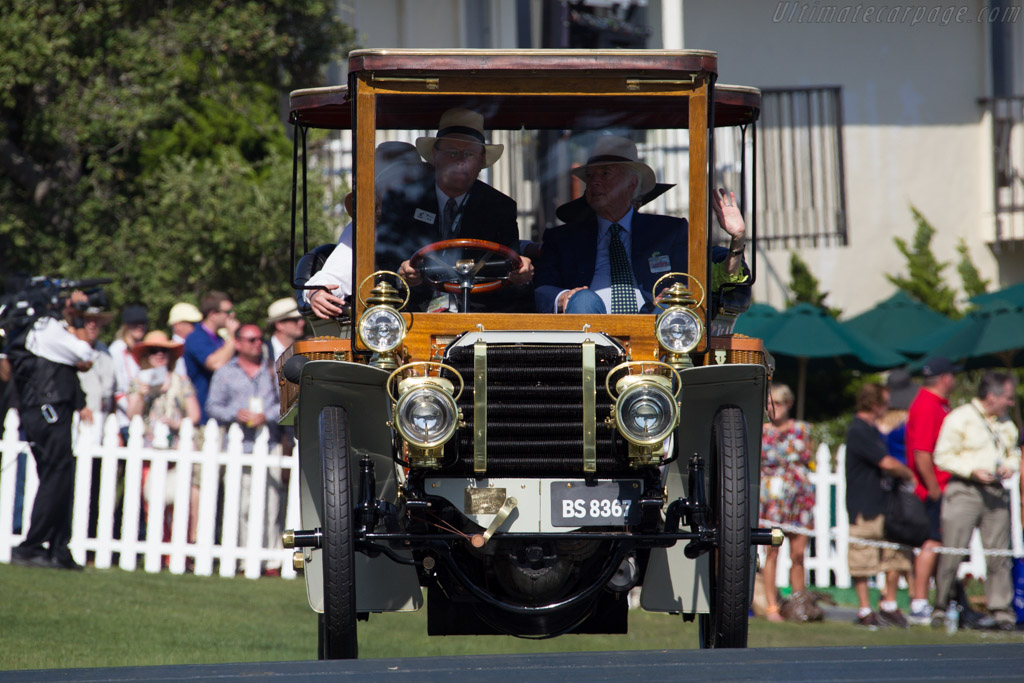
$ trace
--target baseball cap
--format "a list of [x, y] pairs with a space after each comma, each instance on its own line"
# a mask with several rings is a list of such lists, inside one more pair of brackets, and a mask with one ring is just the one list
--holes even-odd
[[922, 375], [925, 377], [934, 377], [945, 374], [959, 372], [962, 368], [958, 366], [954, 366], [949, 359], [940, 356], [930, 358], [925, 361], [922, 367]]

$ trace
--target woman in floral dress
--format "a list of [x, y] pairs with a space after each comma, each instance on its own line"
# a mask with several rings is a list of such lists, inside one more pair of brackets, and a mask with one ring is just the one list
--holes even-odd
[[[783, 384], [772, 383], [768, 408], [769, 422], [763, 425], [760, 500], [760, 519], [774, 525], [784, 525], [808, 530], [813, 529], [815, 496], [810, 474], [812, 470], [814, 453], [809, 424], [792, 418], [790, 412], [794, 403], [794, 396], [789, 387]], [[791, 561], [790, 586], [794, 597], [806, 589], [805, 568], [804, 559], [809, 537], [803, 534], [785, 531], [789, 544]], [[766, 599], [766, 614], [769, 621], [784, 621], [779, 611], [776, 587], [776, 570], [779, 547], [768, 547], [762, 570]]]

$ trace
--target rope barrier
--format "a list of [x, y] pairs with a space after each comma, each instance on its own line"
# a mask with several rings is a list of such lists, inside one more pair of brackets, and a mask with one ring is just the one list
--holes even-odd
[[[920, 548], [892, 542], [864, 539], [850, 536], [848, 543], [854, 545], [893, 549], [906, 549], [913, 550], [915, 554], [921, 552]], [[802, 535], [812, 537], [816, 535], [813, 530], [786, 524], [779, 524], [761, 518], [760, 524], [779, 528], [785, 533]], [[986, 556], [1008, 557], [1012, 558], [1019, 557], [1024, 557], [1024, 553], [1016, 553], [1011, 549], [984, 549], [982, 553]], [[969, 556], [972, 551], [967, 548], [951, 548], [940, 546], [932, 550], [938, 554]], [[831, 528], [829, 534], [830, 540], [836, 540], [838, 535], [835, 528]]]

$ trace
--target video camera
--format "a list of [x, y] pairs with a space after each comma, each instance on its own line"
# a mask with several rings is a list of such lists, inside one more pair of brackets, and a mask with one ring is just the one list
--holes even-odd
[[14, 342], [38, 319], [45, 316], [60, 318], [68, 293], [74, 290], [81, 290], [87, 295], [88, 301], [76, 302], [75, 307], [81, 313], [89, 307], [101, 307], [106, 305], [106, 295], [100, 286], [113, 282], [108, 278], [93, 278], [73, 280], [56, 277], [36, 276], [20, 279], [13, 278], [8, 283], [8, 288], [17, 290], [0, 298], [0, 334], [5, 344]]

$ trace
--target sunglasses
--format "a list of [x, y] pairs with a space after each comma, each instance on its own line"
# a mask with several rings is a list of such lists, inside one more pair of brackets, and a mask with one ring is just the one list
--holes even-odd
[[248, 342], [250, 343], [255, 342], [262, 341], [262, 337], [238, 337], [239, 341]]

